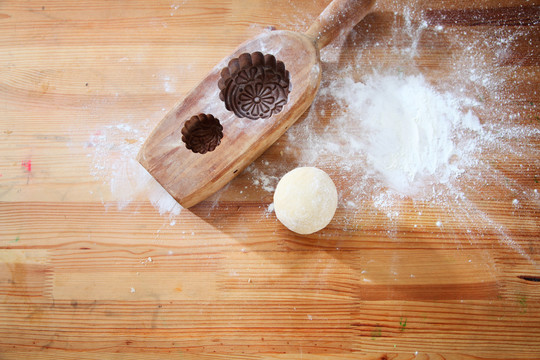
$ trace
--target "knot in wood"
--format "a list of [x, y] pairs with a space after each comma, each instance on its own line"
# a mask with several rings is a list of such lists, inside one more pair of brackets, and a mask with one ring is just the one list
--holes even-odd
[[269, 54], [264, 55], [260, 52], [245, 53], [231, 60], [228, 65], [221, 72], [221, 78], [218, 83], [220, 90], [220, 98], [225, 104], [226, 108], [240, 118], [245, 117], [254, 120], [268, 118], [275, 114], [279, 113], [288, 101], [288, 95], [290, 91], [290, 76], [282, 61], [277, 61], [273, 55]]
[[223, 136], [223, 126], [221, 125], [219, 120], [210, 114], [200, 114], [191, 117], [188, 121], [186, 121], [182, 130], [182, 140], [185, 144], [186, 148], [196, 153], [205, 154], [203, 153], [214, 151], [220, 143]]

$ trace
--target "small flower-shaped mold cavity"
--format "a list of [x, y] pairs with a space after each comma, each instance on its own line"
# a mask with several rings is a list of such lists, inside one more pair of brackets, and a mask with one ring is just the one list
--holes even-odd
[[218, 119], [210, 114], [200, 114], [191, 117], [188, 121], [186, 121], [182, 130], [182, 140], [185, 144], [186, 148], [196, 153], [204, 154], [215, 150], [220, 143], [223, 136], [223, 127]]
[[232, 59], [227, 66], [221, 72], [221, 78], [218, 83], [220, 91], [220, 98], [225, 104], [226, 108], [240, 118], [244, 117], [254, 120], [268, 118], [275, 114], [279, 113], [287, 102], [290, 89], [290, 76], [282, 61], [277, 61], [273, 55], [269, 54], [264, 55], [260, 52], [244, 53], [237, 58]]

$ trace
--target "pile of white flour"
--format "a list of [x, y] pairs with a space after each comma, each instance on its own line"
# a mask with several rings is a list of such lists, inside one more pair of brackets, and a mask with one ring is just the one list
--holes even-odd
[[464, 170], [459, 166], [460, 160], [469, 159], [470, 152], [474, 150], [474, 137], [482, 131], [478, 118], [472, 114], [470, 110], [465, 111], [461, 100], [448, 93], [439, 93], [428, 84], [421, 75], [411, 76], [373, 74], [367, 77], [364, 82], [355, 82], [350, 78], [334, 81], [320, 92], [320, 96], [332, 98], [343, 111], [334, 118], [329, 126], [339, 135], [335, 139], [342, 143], [336, 143], [330, 138], [320, 142], [322, 148], [339, 144], [339, 149], [335, 155], [340, 158], [346, 168], [363, 165], [363, 161], [356, 159], [361, 158], [366, 160], [367, 168], [390, 188], [401, 194], [414, 196], [433, 183], [446, 183], [460, 174]]

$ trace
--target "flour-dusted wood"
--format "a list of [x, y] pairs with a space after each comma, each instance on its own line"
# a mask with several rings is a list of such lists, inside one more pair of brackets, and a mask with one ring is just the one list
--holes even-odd
[[[302, 115], [311, 104], [319, 86], [321, 75], [319, 50], [326, 45], [341, 31], [349, 30], [364, 17], [374, 4], [374, 0], [334, 0], [305, 34], [288, 31], [274, 31], [266, 32], [240, 46], [228, 57], [224, 59], [176, 106], [163, 119], [144, 144], [137, 158], [146, 169], [183, 207], [188, 208], [205, 199], [224, 186], [264, 152]], [[282, 62], [290, 76], [290, 91], [287, 103], [280, 112], [273, 114], [270, 118], [254, 120], [237, 117], [235, 113], [227, 109], [219, 96], [221, 90], [218, 86], [222, 71], [227, 68], [232, 59], [236, 59], [243, 54], [249, 54], [258, 52], [274, 56], [276, 60]], [[224, 136], [220, 145], [213, 151], [202, 154], [194, 153], [182, 143], [182, 129], [186, 121], [199, 114], [210, 114], [222, 123]]]
[[[331, 1], [263, 0], [92, 0], [5, 0], [0, 3], [0, 358], [10, 360], [350, 360], [538, 360], [540, 351], [540, 222], [538, 197], [540, 136], [525, 136], [539, 129], [540, 46], [538, 6], [535, 2], [466, 0], [444, 1], [378, 0], [374, 10], [351, 31], [321, 50], [322, 88], [341, 78], [358, 80], [375, 69], [399, 74], [414, 55], [414, 67], [435, 87], [467, 92], [476, 100], [473, 111], [485, 125], [500, 129], [501, 148], [483, 150], [478, 160], [490, 163], [496, 174], [487, 172], [461, 183], [467, 202], [435, 202], [393, 197], [382, 208], [375, 200], [386, 199], [368, 184], [359, 196], [356, 210], [340, 204], [332, 223], [319, 233], [302, 237], [283, 227], [269, 209], [276, 179], [297, 166], [320, 166], [331, 176], [342, 195], [358, 182], [333, 156], [323, 155], [306, 164], [299, 161], [315, 151], [298, 134], [307, 124], [313, 133], [339, 137], [334, 127], [337, 113], [350, 111], [318, 93], [311, 108], [248, 168], [212, 197], [178, 214], [162, 210], [161, 199], [176, 204], [148, 174], [139, 180], [143, 168], [134, 160], [140, 147], [158, 122], [222, 59], [267, 27], [304, 32]], [[472, 76], [482, 81], [499, 80], [496, 91], [458, 81]], [[453, 64], [464, 64], [457, 74]]]

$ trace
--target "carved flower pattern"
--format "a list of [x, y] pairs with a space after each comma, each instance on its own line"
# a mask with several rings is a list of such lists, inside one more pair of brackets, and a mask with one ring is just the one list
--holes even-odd
[[223, 127], [218, 120], [210, 114], [200, 114], [190, 118], [185, 124], [182, 130], [182, 141], [186, 144], [186, 148], [196, 153], [204, 154], [213, 151], [220, 143], [223, 136]]
[[[245, 113], [247, 117], [254, 118], [268, 118], [272, 113], [281, 111], [282, 107], [287, 103], [284, 92], [277, 84], [267, 80], [270, 79], [275, 78], [275, 76], [263, 77], [255, 78], [246, 84], [240, 92], [239, 98], [239, 105], [243, 113]], [[239, 80], [236, 82], [242, 84]]]
[[251, 54], [243, 54], [237, 59], [233, 59], [228, 67], [223, 70], [219, 86], [221, 90], [220, 97], [225, 103], [227, 109], [232, 111], [239, 117], [246, 117], [254, 120], [262, 118], [267, 118], [281, 111], [288, 100], [289, 86], [289, 74], [285, 69], [284, 63], [277, 61], [272, 55], [263, 55], [259, 52]]

